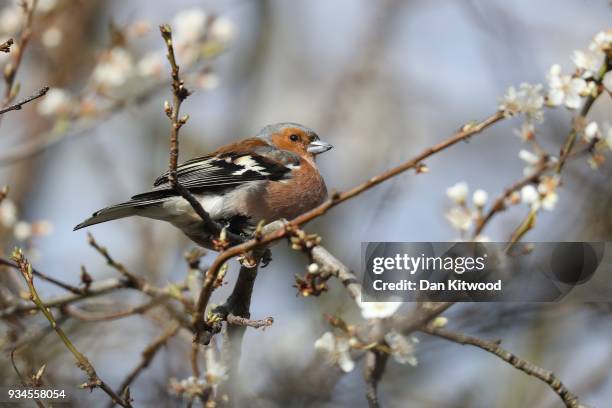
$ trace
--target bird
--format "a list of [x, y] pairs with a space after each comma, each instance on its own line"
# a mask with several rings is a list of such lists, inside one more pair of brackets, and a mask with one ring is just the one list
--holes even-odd
[[[209, 154], [189, 160], [177, 166], [177, 181], [193, 195], [214, 221], [231, 233], [247, 238], [251, 236], [261, 221], [270, 222], [281, 219], [290, 220], [322, 203], [327, 197], [327, 187], [315, 161], [318, 155], [332, 149], [332, 145], [321, 140], [315, 131], [298, 123], [285, 122], [264, 126], [256, 135], [221, 147]], [[155, 180], [150, 191], [132, 196], [130, 200], [101, 209], [75, 227], [75, 231], [93, 225], [132, 216], [138, 216], [168, 222], [178, 228], [195, 243], [205, 248], [214, 249], [216, 238], [188, 202], [173, 188], [167, 171]]]

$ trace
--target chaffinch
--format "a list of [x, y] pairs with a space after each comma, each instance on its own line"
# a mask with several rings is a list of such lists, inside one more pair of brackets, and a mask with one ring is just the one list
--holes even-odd
[[[195, 196], [214, 221], [226, 227], [230, 232], [245, 236], [251, 235], [260, 220], [270, 222], [279, 219], [291, 219], [320, 204], [327, 196], [326, 186], [315, 162], [315, 156], [332, 148], [330, 144], [323, 142], [313, 130], [295, 123], [280, 123], [264, 127], [257, 135], [222, 147], [210, 154], [190, 160], [177, 167], [177, 180]], [[99, 210], [74, 228], [76, 230], [99, 223], [135, 215], [169, 222], [184, 232], [191, 240], [207, 248], [212, 248], [212, 234], [204, 229], [200, 218], [185, 199], [176, 193], [170, 184], [168, 171], [156, 179], [151, 191], [135, 195], [128, 201]]]

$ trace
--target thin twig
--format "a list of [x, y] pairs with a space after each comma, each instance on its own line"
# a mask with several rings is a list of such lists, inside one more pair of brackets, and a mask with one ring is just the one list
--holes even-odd
[[108, 265], [110, 266], [121, 274], [131, 283], [136, 287], [143, 287], [145, 283], [143, 278], [133, 274], [126, 269], [124, 265], [114, 260], [106, 248], [98, 244], [91, 233], [89, 231], [87, 234], [88, 242], [96, 251], [106, 259]]
[[155, 298], [141, 305], [133, 306], [121, 311], [109, 313], [91, 313], [70, 305], [66, 305], [61, 308], [63, 313], [79, 320], [88, 322], [109, 321], [117, 320], [137, 314], [142, 314], [159, 305], [163, 299]]
[[6, 66], [4, 70], [5, 91], [4, 98], [1, 105], [3, 108], [9, 105], [16, 96], [17, 92], [14, 85], [17, 72], [20, 66], [26, 48], [32, 35], [32, 26], [35, 8], [37, 4], [37, 0], [33, 0], [30, 2], [23, 2], [22, 5], [25, 16], [24, 25], [18, 38], [16, 44], [16, 51], [11, 55], [12, 59]]
[[237, 316], [231, 313], [226, 316], [226, 321], [230, 324], [239, 326], [250, 327], [258, 329], [258, 328], [267, 327], [271, 326], [274, 322], [273, 317], [268, 317], [264, 319], [258, 320], [254, 320], [246, 318], [241, 316]]
[[[32, 273], [37, 277], [64, 289], [71, 292], [75, 294], [83, 294], [87, 292], [86, 289], [77, 287], [61, 281], [45, 274], [36, 269], [33, 268]], [[6, 259], [0, 258], [0, 264], [17, 270], [20, 269], [18, 265]]]
[[[186, 200], [201, 219], [204, 224], [202, 228], [217, 236], [222, 232], [222, 226], [215, 222], [204, 209], [201, 204], [189, 191], [189, 190], [180, 184], [177, 175], [177, 170], [179, 154], [179, 132], [181, 128], [189, 119], [188, 115], [180, 117], [180, 110], [182, 103], [191, 93], [184, 85], [184, 81], [180, 78], [180, 69], [175, 56], [172, 38], [172, 31], [170, 25], [164, 24], [159, 27], [167, 49], [167, 58], [170, 64], [171, 71], [173, 98], [172, 106], [167, 101], [164, 105], [164, 110], [171, 123], [169, 163], [168, 179], [172, 187]], [[243, 241], [237, 237], [233, 236], [233, 244]]]
[[[31, 387], [31, 386], [25, 379], [20, 372], [16, 364], [15, 360], [15, 356], [14, 356], [16, 349], [12, 349], [10, 353], [10, 358], [13, 369], [17, 375], [20, 380], [21, 384], [25, 387]], [[42, 408], [46, 408], [45, 407], [41, 400], [37, 398], [34, 399], [34, 400], [37, 406], [37, 407]]]
[[17, 110], [21, 110], [23, 105], [28, 103], [43, 96], [48, 92], [49, 88], [45, 86], [33, 94], [15, 104], [9, 106], [5, 108], [0, 110], [0, 115], [10, 111]]
[[436, 336], [464, 345], [471, 345], [480, 348], [497, 356], [511, 365], [529, 375], [537, 378], [549, 385], [552, 390], [561, 398], [566, 407], [571, 408], [576, 408], [580, 407], [579, 398], [568, 390], [566, 386], [557, 378], [553, 372], [544, 369], [506, 350], [499, 345], [499, 342], [489, 341], [470, 336], [464, 334], [428, 326], [422, 328], [421, 331]]
[[118, 404], [124, 407], [131, 407], [130, 400], [125, 400], [118, 396], [97, 374], [94, 367], [84, 354], [78, 350], [66, 335], [62, 328], [57, 323], [52, 314], [45, 305], [39, 296], [35, 288], [33, 281], [33, 274], [31, 265], [24, 256], [20, 249], [16, 249], [12, 256], [13, 261], [16, 262], [28, 286], [30, 294], [30, 299], [44, 315], [58, 336], [77, 361], [77, 366], [86, 373], [88, 380], [84, 387], [89, 388], [100, 388], [114, 401]]

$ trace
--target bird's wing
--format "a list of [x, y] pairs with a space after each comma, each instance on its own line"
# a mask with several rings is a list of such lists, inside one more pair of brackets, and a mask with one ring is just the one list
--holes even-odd
[[[234, 188], [245, 183], [255, 181], [276, 181], [284, 179], [289, 175], [291, 168], [265, 152], [257, 153], [241, 153], [231, 152], [197, 158], [186, 162], [177, 167], [177, 177], [180, 184], [192, 192], [197, 193], [208, 192], [220, 192], [229, 188]], [[154, 187], [152, 191], [134, 196], [134, 200], [160, 198], [175, 194], [170, 183], [168, 171], [155, 180]]]

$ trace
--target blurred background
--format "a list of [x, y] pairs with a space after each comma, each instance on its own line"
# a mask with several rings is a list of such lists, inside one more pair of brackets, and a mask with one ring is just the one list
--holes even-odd
[[[15, 245], [26, 247], [34, 266], [52, 276], [78, 284], [82, 264], [96, 280], [116, 275], [87, 244], [86, 231], [72, 232], [73, 227], [96, 210], [146, 190], [167, 165], [169, 124], [161, 106], [171, 95], [158, 25], [169, 21], [187, 42], [202, 14], [217, 16], [217, 38], [208, 40], [203, 58], [181, 49], [178, 60], [188, 74], [187, 87], [195, 91], [181, 109], [192, 117], [181, 131], [181, 160], [186, 160], [255, 133], [266, 124], [291, 120], [310, 127], [335, 148], [317, 160], [330, 189], [344, 190], [411, 157], [448, 136], [468, 122], [494, 114], [507, 87], [523, 82], [544, 83], [549, 66], [557, 64], [572, 72], [571, 51], [586, 48], [596, 32], [611, 28], [612, 8], [607, 0], [478, 1], [322, 0], [298, 1], [118, 1], [40, 0], [33, 24], [33, 35], [17, 75], [22, 97], [45, 85], [62, 91], [3, 116], [0, 129], [0, 187], [8, 184], [17, 222], [0, 224], [0, 249], [6, 258]], [[525, 164], [517, 156], [523, 144], [513, 131], [522, 119], [511, 119], [426, 161], [428, 174], [405, 173], [336, 208], [305, 228], [322, 236], [324, 246], [359, 274], [361, 241], [451, 241], [459, 237], [443, 215], [452, 206], [445, 189], [461, 180], [487, 191], [492, 199], [521, 176]], [[255, 406], [366, 406], [360, 369], [328, 382], [302, 375], [314, 353], [313, 342], [329, 329], [322, 313], [338, 314], [353, 322], [361, 318], [339, 283], [330, 281], [330, 292], [318, 298], [297, 297], [293, 275], [305, 273], [306, 259], [283, 242], [273, 248], [273, 262], [259, 274], [252, 303], [252, 318], [274, 317], [274, 325], [265, 331], [249, 329], [244, 340], [242, 366], [243, 383]], [[449, 310], [449, 327], [487, 338], [504, 338], [504, 347], [556, 373], [587, 404], [603, 408], [612, 400], [610, 304], [560, 305], [463, 304]], [[421, 335], [416, 351], [418, 367], [390, 363], [380, 387], [381, 403], [389, 407], [557, 407], [561, 403], [547, 386], [482, 351]], [[555, 210], [542, 212], [527, 241], [609, 241], [612, 236], [612, 165], [607, 161], [595, 172], [584, 159], [573, 162], [567, 167]], [[133, 217], [87, 229], [127, 268], [161, 285], [184, 279], [187, 267], [182, 254], [194, 245], [168, 224]], [[141, 349], [160, 333], [160, 325], [137, 315], [113, 322], [90, 323], [67, 319], [63, 325], [106, 381], [116, 386], [139, 360]], [[188, 377], [190, 340], [175, 337], [130, 389], [140, 406], [167, 406], [179, 401], [165, 392], [168, 377]], [[73, 385], [84, 380], [54, 334], [47, 334], [19, 357], [25, 372], [47, 362], [47, 382]], [[556, 154], [571, 127], [572, 112], [552, 109], [536, 130], [540, 143]], [[495, 218], [484, 233], [493, 240], [505, 241], [527, 212], [526, 206], [517, 206]], [[3, 40], [19, 31], [17, 2], [0, 1], [0, 29]], [[96, 299], [94, 305], [139, 304], [141, 295], [125, 291]], [[598, 99], [589, 117], [612, 122], [610, 95]], [[225, 300], [238, 272], [234, 261], [227, 275], [228, 284], [214, 293], [213, 304]], [[5, 350], [0, 358], [0, 383], [9, 384], [14, 375]], [[107, 397], [98, 391], [79, 394], [77, 404], [103, 404]], [[39, 282], [42, 299], [61, 294], [61, 289]], [[0, 323], [0, 334], [8, 332], [10, 323]]]

